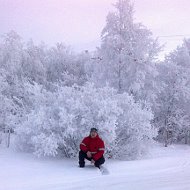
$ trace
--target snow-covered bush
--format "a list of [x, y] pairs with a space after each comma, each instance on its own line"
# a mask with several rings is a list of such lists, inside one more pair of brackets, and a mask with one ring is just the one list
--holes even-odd
[[75, 85], [71, 87], [61, 87], [57, 92], [51, 93], [44, 90], [38, 92], [35, 96], [38, 96], [35, 110], [28, 114], [26, 119], [16, 131], [17, 135], [17, 145], [23, 150], [30, 150], [39, 156], [44, 155], [49, 155], [53, 156], [62, 154], [66, 157], [76, 157], [78, 153], [79, 145], [83, 137], [88, 135], [91, 127], [96, 127], [100, 130], [100, 135], [105, 141], [108, 156], [116, 158], [132, 159], [137, 157], [142, 150], [146, 142], [152, 138], [152, 131], [150, 124], [152, 117], [150, 110], [142, 110], [140, 105], [134, 103], [133, 98], [126, 94], [126, 93], [118, 95], [116, 91], [110, 87], [96, 88], [90, 83], [85, 86], [81, 87]]
[[139, 103], [135, 103], [132, 97], [127, 95], [126, 93], [122, 93], [124, 94], [117, 95], [118, 102], [118, 106], [122, 109], [122, 114], [119, 116], [118, 121], [118, 126], [116, 130], [117, 136], [113, 153], [113, 156], [121, 158], [134, 159], [138, 158], [148, 150], [148, 146], [152, 139], [156, 134], [156, 130], [151, 126], [150, 121], [152, 120], [153, 116], [153, 115], [150, 109], [146, 107], [142, 109], [142, 107]]

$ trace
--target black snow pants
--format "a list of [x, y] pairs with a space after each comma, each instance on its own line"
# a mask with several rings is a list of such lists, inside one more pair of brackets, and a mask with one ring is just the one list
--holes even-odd
[[[93, 158], [88, 158], [86, 153], [81, 150], [79, 152], [79, 167], [85, 167], [85, 159], [89, 160], [90, 162], [92, 159]], [[105, 158], [102, 156], [100, 159], [96, 160], [94, 164], [96, 168], [97, 167], [100, 168], [100, 164], [101, 165], [105, 162]]]

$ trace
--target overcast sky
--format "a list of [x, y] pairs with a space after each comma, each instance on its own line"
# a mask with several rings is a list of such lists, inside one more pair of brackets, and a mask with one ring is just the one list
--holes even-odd
[[[101, 31], [105, 25], [106, 14], [113, 9], [112, 5], [116, 0], [0, 0], [0, 35], [9, 32], [10, 30], [14, 30], [26, 40], [32, 38], [36, 42], [44, 41], [46, 43], [52, 45], [58, 42], [64, 42], [69, 45], [72, 45], [75, 50], [83, 50], [87, 49], [91, 50], [99, 45]], [[135, 4], [135, 17], [137, 22], [141, 22], [151, 30], [155, 37], [160, 36], [183, 35], [190, 38], [190, 0], [134, 0]], [[167, 43], [165, 51], [166, 53], [176, 47], [180, 43], [184, 36], [180, 37], [160, 37], [160, 42]]]

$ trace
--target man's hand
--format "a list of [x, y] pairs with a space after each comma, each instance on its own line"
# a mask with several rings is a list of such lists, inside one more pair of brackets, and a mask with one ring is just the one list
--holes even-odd
[[90, 158], [92, 157], [91, 151], [90, 153], [89, 150], [87, 153], [87, 157]]
[[96, 162], [92, 159], [91, 162], [93, 164]]

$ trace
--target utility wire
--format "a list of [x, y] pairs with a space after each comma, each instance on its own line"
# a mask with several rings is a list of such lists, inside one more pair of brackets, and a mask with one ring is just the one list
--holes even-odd
[[190, 33], [189, 35], [168, 35], [162, 36], [158, 36], [158, 38], [169, 38], [182, 37], [190, 37]]

